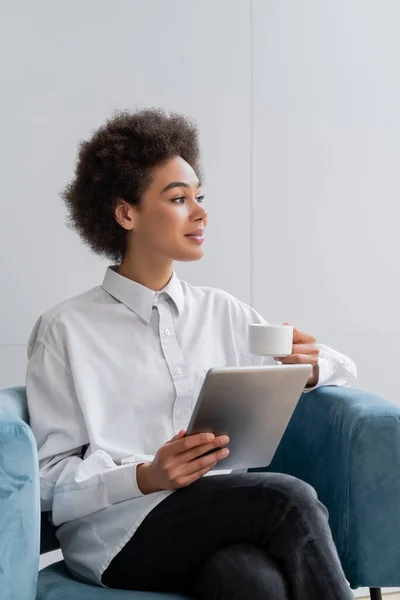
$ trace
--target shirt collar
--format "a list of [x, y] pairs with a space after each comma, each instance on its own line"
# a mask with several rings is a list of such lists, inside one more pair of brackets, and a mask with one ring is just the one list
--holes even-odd
[[184, 299], [182, 285], [175, 272], [165, 287], [159, 292], [155, 292], [144, 286], [119, 274], [119, 270], [118, 266], [112, 266], [107, 269], [102, 286], [105, 291], [125, 305], [139, 316], [139, 317], [149, 324], [153, 306], [156, 304], [156, 299], [161, 293], [165, 293], [170, 297], [174, 304], [179, 315], [183, 311]]

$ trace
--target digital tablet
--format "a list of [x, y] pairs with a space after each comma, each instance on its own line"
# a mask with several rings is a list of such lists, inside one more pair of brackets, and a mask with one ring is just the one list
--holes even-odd
[[208, 432], [218, 435], [227, 434], [230, 438], [229, 448], [230, 455], [218, 463], [213, 470], [240, 469], [269, 466], [312, 371], [312, 365], [273, 365], [261, 367], [234, 367], [208, 370], [185, 435]]

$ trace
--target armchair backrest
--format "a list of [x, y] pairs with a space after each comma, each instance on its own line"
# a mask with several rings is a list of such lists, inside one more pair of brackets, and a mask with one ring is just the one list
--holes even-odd
[[26, 388], [22, 386], [1, 390], [0, 393], [0, 418], [10, 417], [19, 418], [29, 425], [29, 419], [26, 395]]
[[[26, 388], [22, 386], [0, 390], [0, 419], [20, 419], [29, 425], [29, 417], [26, 394]], [[41, 514], [41, 523], [40, 552], [43, 553], [58, 549], [60, 546], [57, 538], [55, 534], [55, 528], [50, 524], [48, 519], [49, 513], [45, 512]], [[34, 459], [37, 460], [37, 454]]]

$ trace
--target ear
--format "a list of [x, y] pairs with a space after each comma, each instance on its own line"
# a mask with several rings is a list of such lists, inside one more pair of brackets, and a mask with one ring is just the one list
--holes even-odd
[[117, 198], [115, 202], [114, 209], [114, 215], [115, 219], [119, 225], [128, 231], [133, 231], [135, 224], [135, 207], [130, 204], [121, 198]]

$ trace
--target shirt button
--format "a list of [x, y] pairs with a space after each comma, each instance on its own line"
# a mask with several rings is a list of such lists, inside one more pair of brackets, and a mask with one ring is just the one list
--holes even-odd
[[164, 329], [165, 336], [166, 335], [168, 336], [171, 335], [171, 330], [168, 328]]
[[176, 369], [176, 373], [179, 375], [181, 375], [183, 373], [183, 369], [179, 367]]

